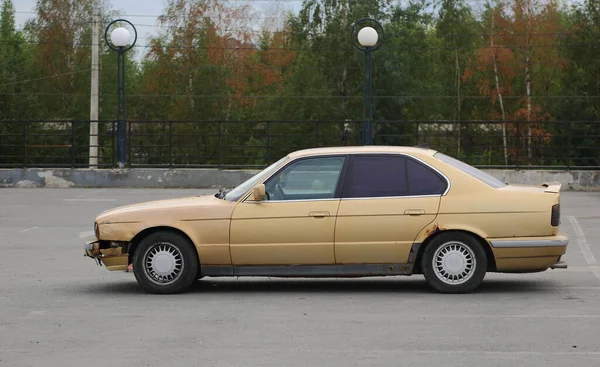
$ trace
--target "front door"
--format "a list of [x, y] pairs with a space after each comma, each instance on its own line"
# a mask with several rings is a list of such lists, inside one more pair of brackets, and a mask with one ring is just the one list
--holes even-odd
[[337, 218], [335, 237], [335, 255], [337, 264], [365, 263], [370, 264], [392, 263], [399, 264], [407, 263], [411, 247], [418, 233], [428, 225], [433, 222], [438, 212], [441, 196], [447, 188], [447, 182], [441, 175], [418, 160], [399, 154], [365, 154], [352, 157], [349, 164]]
[[338, 187], [345, 160], [345, 156], [327, 156], [294, 160], [264, 182], [266, 191], [265, 199], [261, 201], [253, 201], [252, 196], [237, 205], [233, 213], [231, 225], [230, 248], [233, 265], [268, 265], [335, 264], [334, 251], [334, 233], [336, 216], [340, 202]]

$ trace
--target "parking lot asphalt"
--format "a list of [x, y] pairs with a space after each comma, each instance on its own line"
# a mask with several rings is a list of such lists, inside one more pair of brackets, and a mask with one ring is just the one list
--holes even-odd
[[600, 366], [600, 193], [562, 192], [562, 230], [570, 235], [570, 243], [565, 258], [570, 268], [533, 274], [488, 274], [479, 292], [463, 295], [443, 295], [430, 291], [421, 276], [340, 280], [294, 280], [233, 278], [200, 280], [189, 293], [163, 296], [146, 294], [138, 286], [132, 273], [110, 272], [83, 255], [82, 237], [92, 234], [94, 218], [103, 210], [130, 203], [213, 192], [204, 190], [144, 189], [0, 189], [0, 366], [286, 366]]

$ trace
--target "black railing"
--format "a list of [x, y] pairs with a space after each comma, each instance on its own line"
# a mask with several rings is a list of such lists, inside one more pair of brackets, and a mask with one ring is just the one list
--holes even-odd
[[[361, 144], [361, 121], [130, 121], [127, 125], [127, 167], [210, 168], [261, 168], [292, 151], [305, 148]], [[558, 169], [600, 169], [600, 124], [596, 121], [550, 121], [529, 123], [525, 121], [373, 121], [374, 145], [412, 145], [427, 143], [433, 148], [481, 168]], [[89, 168], [89, 121], [0, 121], [0, 167], [9, 168], [50, 167]], [[116, 122], [99, 120], [98, 149], [98, 168], [114, 168], [117, 163], [116, 138]]]

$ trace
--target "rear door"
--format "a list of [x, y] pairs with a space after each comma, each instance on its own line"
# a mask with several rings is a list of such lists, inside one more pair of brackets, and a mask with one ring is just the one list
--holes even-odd
[[344, 184], [335, 231], [335, 251], [336, 263], [340, 264], [363, 263], [367, 264], [388, 263], [407, 263], [410, 250], [414, 240], [420, 231], [433, 221], [437, 215], [442, 194], [446, 191], [448, 184], [444, 177], [425, 163], [410, 156], [399, 154], [363, 154], [351, 156]]

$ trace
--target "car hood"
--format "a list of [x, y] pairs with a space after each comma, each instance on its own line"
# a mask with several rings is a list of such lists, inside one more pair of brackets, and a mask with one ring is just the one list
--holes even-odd
[[193, 220], [230, 218], [234, 203], [221, 199], [217, 198], [213, 195], [198, 196], [170, 199], [151, 201], [119, 207], [105, 211], [98, 216], [96, 220], [99, 224], [106, 223], [131, 222], [143, 221], [159, 217], [168, 215], [169, 220]]

